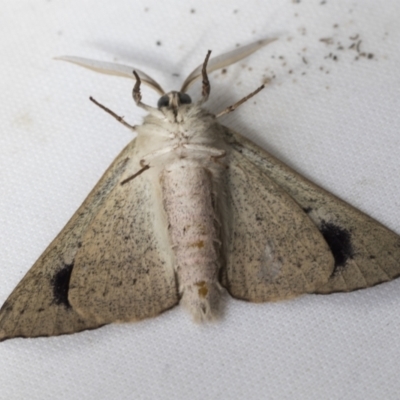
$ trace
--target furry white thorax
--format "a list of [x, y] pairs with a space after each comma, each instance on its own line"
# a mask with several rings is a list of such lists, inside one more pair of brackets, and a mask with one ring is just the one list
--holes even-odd
[[221, 157], [227, 149], [219, 133], [221, 126], [217, 123], [214, 115], [201, 108], [199, 104], [190, 104], [186, 105], [181, 105], [176, 111], [176, 116], [173, 110], [165, 107], [160, 110], [156, 109], [150, 111], [149, 115], [145, 116], [143, 125], [137, 127], [137, 148], [140, 149], [140, 156], [145, 164], [149, 163], [154, 168], [170, 164], [180, 159], [185, 158], [199, 163], [205, 167], [211, 169], [217, 178], [221, 169], [221, 165], [210, 161], [210, 157]]

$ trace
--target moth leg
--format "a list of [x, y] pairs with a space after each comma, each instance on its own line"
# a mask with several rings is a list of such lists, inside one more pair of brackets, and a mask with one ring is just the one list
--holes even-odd
[[91, 101], [105, 111], [115, 118], [116, 120], [125, 126], [132, 130], [136, 130], [136, 126], [131, 125], [127, 123], [124, 119], [124, 117], [121, 117], [119, 116], [111, 110], [95, 100], [93, 97], [89, 97], [90, 101]]
[[225, 157], [226, 156], [226, 152], [223, 153], [225, 154], [221, 154], [216, 156], [211, 156], [211, 160], [215, 163], [220, 165], [224, 167], [224, 168], [228, 168], [228, 165], [223, 163], [223, 162], [220, 161], [220, 159]]
[[210, 83], [208, 77], [206, 68], [211, 54], [211, 51], [209, 50], [204, 61], [202, 69], [202, 98], [201, 103], [202, 103], [206, 102], [209, 96], [211, 87], [210, 88]]
[[251, 93], [243, 98], [239, 101], [228, 107], [224, 110], [218, 114], [217, 113], [216, 118], [222, 117], [221, 116], [229, 113], [232, 112], [242, 104], [251, 98], [263, 89], [264, 89], [265, 85], [263, 85], [261, 86]]
[[206, 154], [210, 154], [210, 156], [219, 157], [217, 158], [223, 157], [227, 154], [225, 150], [215, 149], [208, 146], [203, 145], [199, 144], [185, 144], [182, 146], [186, 149], [191, 150], [198, 152], [205, 152]]
[[150, 168], [150, 164], [148, 160], [146, 159], [150, 158], [150, 160], [167, 153], [172, 151], [177, 147], [175, 146], [168, 146], [168, 147], [155, 151], [146, 155], [140, 160], [140, 164], [141, 168], [139, 171], [125, 179], [119, 184], [123, 185], [132, 180]]
[[154, 152], [149, 153], [142, 157], [140, 163], [142, 166], [146, 164], [148, 164], [148, 160], [153, 160], [153, 159], [165, 154], [166, 154], [175, 150], [180, 146], [178, 145], [173, 145], [171, 146], [167, 146], [161, 149], [153, 151]]
[[224, 167], [224, 168], [228, 166], [227, 165], [223, 163], [220, 162], [220, 159], [226, 157], [226, 151], [224, 150], [220, 150], [211, 148], [208, 146], [201, 145], [197, 144], [186, 144], [182, 146], [184, 147], [184, 148], [189, 150], [193, 150], [197, 152], [203, 152], [209, 155], [211, 160], [216, 163]]
[[145, 104], [141, 102], [142, 97], [140, 89], [141, 84], [141, 80], [137, 72], [133, 70], [133, 75], [134, 75], [136, 79], [136, 83], [135, 84], [132, 92], [133, 98], [137, 106], [142, 108], [149, 112], [153, 111], [157, 111], [159, 110], [155, 108]]
[[123, 185], [127, 183], [143, 173], [145, 171], [151, 167], [148, 165], [143, 165], [141, 169], [139, 171], [132, 175], [120, 182], [120, 185]]

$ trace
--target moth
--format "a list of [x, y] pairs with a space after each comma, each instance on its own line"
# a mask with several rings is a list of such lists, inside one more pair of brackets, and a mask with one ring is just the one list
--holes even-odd
[[[117, 322], [129, 322], [155, 316], [181, 302], [198, 321], [208, 321], [218, 316], [218, 304], [224, 289], [235, 298], [253, 302], [275, 301], [292, 298], [307, 293], [326, 293], [350, 291], [368, 287], [396, 278], [400, 273], [400, 237], [379, 223], [306, 179], [241, 135], [218, 123], [218, 117], [233, 110], [263, 87], [216, 115], [202, 108], [210, 93], [208, 73], [235, 63], [272, 41], [263, 40], [210, 60], [208, 53], [204, 63], [193, 71], [184, 82], [180, 91], [165, 92], [149, 75], [131, 67], [73, 57], [63, 59], [103, 72], [136, 78], [133, 94], [136, 104], [149, 112], [141, 126], [130, 126], [119, 116], [93, 99], [102, 108], [137, 133], [137, 137], [124, 148], [75, 214], [9, 296], [0, 311], [0, 339], [68, 334]], [[140, 83], [147, 84], [161, 95], [156, 108], [142, 103]], [[186, 90], [197, 78], [202, 78], [202, 97], [193, 104]]]

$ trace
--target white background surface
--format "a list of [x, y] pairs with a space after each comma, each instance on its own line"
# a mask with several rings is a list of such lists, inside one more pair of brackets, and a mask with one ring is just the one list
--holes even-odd
[[[226, 125], [246, 135], [309, 178], [400, 233], [400, 116], [399, 35], [400, 3], [396, 0], [335, 0], [203, 1], [103, 0], [22, 0], [3, 2], [0, 17], [0, 227], [0, 304], [4, 300], [77, 208], [111, 162], [132, 136], [130, 132], [87, 100], [90, 94], [134, 124], [140, 122], [144, 112], [135, 107], [131, 98], [132, 80], [102, 75], [51, 59], [55, 56], [67, 54], [134, 65], [152, 75], [166, 90], [177, 89], [186, 75], [201, 62], [209, 48], [216, 55], [264, 37], [280, 37], [278, 41], [229, 69], [227, 74], [212, 73], [210, 109], [219, 111], [256, 88], [265, 78], [276, 76], [264, 91], [223, 121]], [[326, 296], [307, 296], [292, 301], [254, 305], [227, 298], [224, 318], [217, 323], [199, 327], [178, 307], [154, 319], [134, 324], [112, 325], [93, 331], [52, 338], [10, 340], [0, 344], [0, 399], [384, 399], [400, 399], [400, 280], [362, 291]], [[357, 57], [357, 50], [348, 48], [359, 34], [361, 52], [373, 53], [373, 58]], [[145, 102], [155, 104], [158, 95], [143, 88]], [[333, 38], [330, 46], [320, 38]], [[190, 93], [195, 96], [198, 85]]]

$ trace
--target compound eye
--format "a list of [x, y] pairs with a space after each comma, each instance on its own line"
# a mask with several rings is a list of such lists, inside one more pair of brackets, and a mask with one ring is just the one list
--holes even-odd
[[180, 104], [190, 104], [192, 102], [190, 96], [185, 93], [178, 93]]
[[161, 97], [158, 101], [157, 106], [159, 109], [163, 107], [168, 107], [169, 105], [169, 96], [167, 95], [165, 95]]

